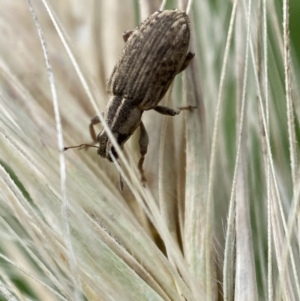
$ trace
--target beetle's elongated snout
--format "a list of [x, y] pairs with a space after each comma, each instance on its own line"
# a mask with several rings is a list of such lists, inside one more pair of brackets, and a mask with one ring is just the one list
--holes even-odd
[[[107, 124], [120, 147], [122, 149], [124, 144], [129, 138], [140, 124], [141, 120], [142, 112], [135, 104], [131, 103], [128, 99], [117, 96], [113, 96], [109, 101], [107, 105], [106, 112], [105, 116]], [[101, 157], [106, 158], [110, 161], [112, 161], [110, 154], [111, 151], [112, 153], [117, 160], [118, 157], [117, 153], [110, 140], [104, 128], [97, 137], [97, 140], [99, 143], [98, 153]]]
[[99, 147], [97, 151], [97, 152], [101, 157], [106, 158], [110, 161], [112, 161], [111, 156], [110, 158], [109, 152], [112, 151], [114, 151], [113, 155], [117, 158], [117, 154], [114, 149], [112, 150], [112, 146], [110, 141], [109, 140], [107, 135], [103, 129], [102, 132], [98, 135]]
[[[99, 146], [97, 152], [100, 156], [107, 159], [112, 162], [112, 159], [110, 153], [116, 158], [114, 159], [118, 159], [118, 155], [105, 130], [102, 130], [98, 136]], [[128, 140], [131, 135], [132, 134], [122, 134], [114, 132], [113, 131], [113, 135], [114, 137], [122, 150], [124, 145], [127, 140]]]

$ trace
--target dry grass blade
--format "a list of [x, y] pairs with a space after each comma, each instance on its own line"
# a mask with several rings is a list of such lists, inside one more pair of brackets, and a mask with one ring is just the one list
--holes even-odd
[[[79, 301], [82, 300], [81, 292], [82, 290], [77, 269], [77, 264], [71, 240], [70, 235], [70, 229], [68, 219], [68, 200], [66, 194], [66, 164], [64, 155], [61, 151], [59, 156], [60, 166], [61, 191], [62, 197], [62, 208], [61, 206], [62, 214], [63, 225], [64, 239], [66, 244], [68, 260], [70, 265], [71, 273], [73, 275], [74, 287], [75, 287], [74, 294], [74, 298]], [[50, 87], [53, 104], [55, 115], [56, 126], [58, 145], [58, 149], [62, 150], [64, 146], [62, 131], [62, 127], [57, 94], [52, 67], [51, 63], [49, 59], [49, 55], [43, 32], [41, 28], [35, 12], [30, 1], [31, 0], [27, 0], [28, 5], [38, 32], [45, 60]]]
[[[269, 301], [273, 300], [273, 288], [272, 281], [273, 273], [272, 262], [273, 258], [272, 241], [272, 212], [271, 187], [270, 168], [268, 156], [266, 156], [266, 151], [263, 150], [264, 158], [266, 162], [265, 166], [266, 166], [265, 170], [267, 185], [267, 225], [268, 247], [268, 275], [267, 273], [268, 288], [267, 297]], [[263, 0], [262, 6], [262, 10], [263, 16], [262, 15], [263, 37], [263, 66], [264, 88], [264, 95], [266, 107], [266, 114], [268, 130], [270, 125], [269, 122], [269, 98], [268, 61], [268, 52], [267, 45], [268, 41], [267, 20], [267, 11], [266, 2], [267, 1]], [[270, 135], [269, 130], [265, 135]], [[258, 39], [260, 38], [260, 34], [258, 34]], [[264, 144], [264, 150], [267, 149]]]
[[[270, 165], [273, 184], [274, 184], [275, 198], [277, 200], [281, 219], [282, 224], [285, 234], [287, 234], [287, 227], [282, 206], [282, 202], [279, 191], [278, 184], [275, 171], [274, 162], [271, 149], [269, 137], [265, 135], [262, 137], [265, 141], [267, 151], [267, 155], [269, 159]], [[264, 133], [268, 132], [267, 131], [267, 127], [266, 118], [262, 101], [262, 93], [260, 87], [258, 78], [256, 68], [254, 68], [255, 72], [254, 71], [255, 79], [258, 89], [258, 96], [260, 112], [262, 117], [262, 124]], [[285, 278], [281, 277], [280, 285], [284, 283], [284, 295], [291, 297], [294, 293], [293, 291], [290, 277]], [[288, 247], [294, 272], [295, 276], [295, 261], [292, 250], [289, 240], [288, 241]], [[253, 64], [255, 67], [255, 60], [253, 47], [252, 42], [250, 42], [251, 55]], [[283, 264], [280, 250], [276, 253], [279, 261], [279, 265]], [[283, 266], [279, 267], [279, 271], [282, 277]], [[277, 235], [276, 239], [282, 243], [282, 238], [281, 240]], [[281, 292], [277, 293], [278, 298], [280, 298]], [[278, 247], [281, 243], [276, 243]]]
[[[213, 187], [215, 170], [217, 145], [218, 137], [219, 126], [221, 118], [220, 116], [221, 114], [223, 97], [224, 87], [228, 61], [229, 51], [231, 44], [233, 29], [235, 18], [237, 5], [237, 1], [235, 1], [233, 7], [231, 14], [230, 24], [229, 26], [226, 44], [222, 66], [222, 68], [218, 93], [218, 97], [213, 131], [211, 151], [210, 159], [209, 172], [208, 186], [207, 207], [206, 212], [207, 216], [211, 216], [212, 205], [213, 201]], [[210, 270], [209, 266], [211, 261], [211, 256], [209, 247], [206, 250], [206, 269], [208, 274], [210, 274], [209, 270]], [[210, 219], [208, 222], [206, 232], [206, 240], [208, 240], [211, 234], [211, 230]], [[211, 291], [208, 286], [208, 291]]]
[[291, 87], [291, 76], [290, 55], [290, 51], [289, 28], [289, 17], [288, 13], [289, 9], [289, 0], [285, 0], [283, 3], [283, 31], [284, 53], [284, 59], [285, 81], [285, 87], [287, 110], [287, 121], [289, 137], [290, 159], [292, 174], [293, 186], [295, 187], [297, 179], [297, 173], [296, 175], [297, 165], [297, 156], [295, 144], [296, 143], [295, 134], [294, 116], [293, 109]]
[[[198, 71], [197, 61], [195, 61], [189, 70], [185, 73], [183, 85], [184, 93], [184, 105], [197, 107], [185, 113], [186, 149], [186, 168], [188, 172], [185, 179], [185, 183], [189, 183], [185, 190], [185, 200], [183, 232], [183, 246], [185, 257], [199, 286], [205, 288], [207, 301], [210, 294], [214, 295], [216, 291], [208, 292], [207, 282], [212, 280], [205, 270], [206, 260], [205, 252], [206, 248], [212, 248], [212, 240], [206, 240], [206, 227], [209, 222], [210, 216], [203, 215], [206, 209], [207, 187], [207, 135], [206, 137], [205, 110], [203, 96], [200, 88], [201, 84]], [[215, 264], [212, 259], [211, 266], [212, 274], [215, 275]], [[213, 248], [209, 251], [213, 253]]]
[[[178, 220], [176, 218], [177, 214], [176, 191], [176, 170], [170, 170], [170, 167], [174, 166], [175, 156], [173, 151], [175, 146], [174, 137], [174, 128], [173, 124], [169, 118], [166, 115], [163, 119], [163, 124], [162, 124], [160, 141], [159, 146], [159, 164], [158, 183], [158, 187], [159, 207], [162, 215], [167, 224], [169, 230], [174, 240], [179, 245], [177, 233], [178, 230], [177, 227]], [[166, 251], [168, 255], [168, 245], [166, 245]], [[174, 177], [170, 176], [170, 175], [174, 174]]]
[[246, 192], [247, 191], [246, 174], [247, 169], [246, 162], [246, 158], [245, 154], [247, 137], [243, 137], [245, 118], [245, 106], [248, 77], [248, 67], [249, 49], [251, 33], [251, 17], [252, 1], [249, 1], [245, 12], [247, 28], [247, 32], [245, 50], [245, 58], [243, 80], [240, 118], [239, 123], [236, 161], [232, 188], [231, 201], [232, 203], [235, 196], [234, 190], [236, 189], [236, 269], [235, 292], [235, 296], [237, 299], [258, 300], [257, 287], [253, 250], [253, 244], [251, 232], [250, 217], [250, 207], [249, 198]]
[[18, 299], [13, 296], [10, 291], [6, 288], [4, 284], [0, 281], [0, 291], [2, 295], [7, 299], [5, 300], [12, 301], [17, 301]]

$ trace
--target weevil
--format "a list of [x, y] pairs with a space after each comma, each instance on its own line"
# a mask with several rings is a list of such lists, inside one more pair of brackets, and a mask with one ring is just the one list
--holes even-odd
[[[185, 11], [176, 10], [157, 11], [145, 20], [134, 30], [124, 32], [123, 37], [125, 45], [121, 54], [114, 67], [111, 75], [107, 82], [107, 91], [113, 94], [108, 103], [103, 115], [115, 139], [122, 150], [125, 143], [139, 126], [140, 130], [139, 144], [141, 156], [138, 165], [141, 175], [142, 182], [146, 181], [143, 169], [143, 163], [147, 151], [149, 140], [146, 129], [141, 119], [144, 111], [153, 109], [157, 112], [166, 115], [174, 116], [180, 113], [181, 108], [177, 110], [157, 105], [166, 93], [176, 75], [185, 69], [193, 58], [194, 54], [188, 51], [190, 36], [189, 19]], [[112, 162], [111, 154], [118, 160], [118, 156], [104, 128], [97, 136], [94, 127], [101, 120], [96, 116], [91, 119], [89, 130], [94, 143], [99, 143], [98, 154]], [[88, 144], [83, 144], [77, 147], [88, 147]]]

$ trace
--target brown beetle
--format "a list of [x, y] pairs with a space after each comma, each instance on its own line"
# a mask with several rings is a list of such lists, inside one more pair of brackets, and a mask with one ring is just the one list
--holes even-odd
[[[189, 19], [186, 13], [177, 9], [175, 10], [157, 11], [145, 20], [134, 31], [128, 31], [123, 34], [125, 45], [121, 55], [115, 65], [111, 75], [107, 83], [107, 91], [113, 94], [107, 105], [104, 117], [116, 140], [121, 148], [138, 127], [140, 127], [140, 135], [139, 142], [141, 157], [138, 164], [143, 183], [146, 180], [143, 172], [143, 164], [149, 141], [147, 132], [141, 118], [144, 111], [153, 109], [159, 113], [172, 116], [179, 114], [180, 110], [174, 110], [170, 108], [158, 105], [170, 86], [175, 76], [186, 68], [195, 54], [188, 52], [190, 38]], [[96, 116], [91, 119], [90, 128], [90, 133], [93, 141], [99, 143], [98, 152], [99, 155], [112, 161], [111, 154], [117, 159], [118, 155], [109, 139], [107, 134], [104, 129], [97, 136], [94, 129], [94, 125], [100, 123], [100, 117]], [[89, 145], [80, 145], [84, 147]]]

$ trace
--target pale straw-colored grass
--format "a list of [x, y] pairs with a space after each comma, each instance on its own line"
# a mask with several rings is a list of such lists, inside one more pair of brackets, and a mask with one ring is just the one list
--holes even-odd
[[[275, 1], [161, 1], [115, 1], [30, 0], [19, 1], [1, 0], [0, 9], [0, 300], [189, 300], [300, 300], [299, 169], [298, 159], [299, 119], [298, 63], [294, 57], [289, 34], [289, 1], [285, 0], [281, 9]], [[120, 163], [112, 164], [97, 155], [95, 149], [61, 151], [62, 147], [90, 142], [88, 126], [91, 117], [97, 114], [112, 137], [101, 115], [110, 96], [105, 90], [105, 83], [123, 46], [122, 32], [131, 29], [157, 9], [168, 9], [178, 7], [187, 11], [191, 21], [191, 51], [196, 53], [193, 62], [174, 82], [162, 103], [171, 107], [190, 105], [198, 107], [192, 111], [184, 111], [176, 117], [163, 116], [151, 111], [144, 113], [143, 121], [151, 138], [144, 166], [147, 179], [146, 188], [141, 184], [137, 167], [139, 157], [138, 132], [127, 142], [123, 153], [112, 139], [120, 155]], [[119, 173], [125, 182], [124, 192], [119, 191]]]

